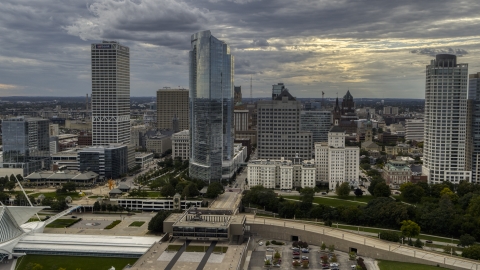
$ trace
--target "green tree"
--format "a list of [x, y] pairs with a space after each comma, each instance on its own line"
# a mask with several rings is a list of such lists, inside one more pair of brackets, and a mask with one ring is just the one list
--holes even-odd
[[4, 185], [5, 189], [6, 189], [10, 191], [11, 191], [15, 188], [16, 184], [17, 183], [13, 181], [9, 181]]
[[411, 238], [419, 235], [420, 231], [420, 226], [416, 223], [414, 221], [408, 220], [403, 220], [401, 223], [402, 225], [400, 229], [403, 235], [407, 237], [408, 237], [409, 240], [411, 240]]
[[350, 186], [348, 182], [345, 182], [340, 185], [340, 186], [336, 188], [336, 194], [341, 197], [348, 197], [350, 193]]
[[464, 247], [473, 245], [475, 242], [475, 238], [472, 236], [468, 234], [462, 234], [459, 239], [460, 243], [459, 244]]
[[414, 203], [419, 203], [424, 195], [425, 197], [425, 192], [422, 187], [419, 186], [410, 182], [406, 182], [400, 186], [401, 195], [407, 202]]
[[473, 245], [463, 249], [462, 253], [462, 257], [468, 258], [476, 260], [480, 260], [480, 245]]
[[359, 197], [363, 196], [363, 192], [360, 188], [356, 188], [354, 192], [355, 196]]
[[387, 197], [391, 196], [391, 191], [389, 186], [384, 182], [379, 182], [381, 183], [376, 184], [374, 189], [373, 192], [373, 196], [378, 197]]
[[303, 203], [311, 204], [313, 202], [314, 198], [315, 191], [314, 189], [309, 187], [304, 187], [306, 188], [302, 188], [299, 193], [300, 193], [300, 199], [302, 202]]
[[475, 196], [471, 198], [469, 205], [466, 212], [472, 216], [476, 217], [480, 216], [480, 195], [475, 195]]
[[164, 197], [173, 197], [175, 194], [175, 188], [170, 184], [166, 184], [165, 187], [164, 185], [160, 191], [160, 194]]
[[208, 186], [207, 190], [206, 194], [205, 194], [207, 198], [212, 198], [212, 199], [217, 197], [224, 192], [224, 188], [222, 184], [219, 182], [213, 182]]
[[37, 263], [28, 263], [25, 267], [24, 269], [27, 270], [42, 270], [44, 267], [41, 265]]
[[440, 197], [442, 197], [447, 196], [452, 202], [456, 203], [458, 200], [458, 195], [453, 192], [452, 192], [450, 188], [445, 187], [440, 193]]
[[424, 243], [418, 238], [417, 238], [414, 244], [414, 246], [418, 248], [422, 248], [424, 245]]
[[376, 185], [382, 182], [385, 182], [385, 180], [380, 177], [376, 177], [372, 178], [372, 179], [368, 188], [368, 192], [372, 195], [374, 194], [374, 190]]
[[322, 251], [326, 250], [327, 247], [325, 243], [322, 243], [321, 248]]
[[176, 194], [177, 193], [182, 194], [182, 193], [184, 190], [187, 185], [188, 187], [189, 182], [185, 181], [180, 181], [175, 187]]
[[62, 185], [62, 192], [75, 192], [76, 190], [76, 186], [74, 182], [67, 182]]
[[164, 231], [163, 224], [164, 220], [172, 213], [169, 211], [159, 211], [150, 221], [148, 225], [148, 230], [159, 233], [163, 233]]

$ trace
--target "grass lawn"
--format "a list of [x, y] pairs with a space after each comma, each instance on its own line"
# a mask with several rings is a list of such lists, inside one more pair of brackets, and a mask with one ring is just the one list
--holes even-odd
[[130, 227], [140, 227], [146, 222], [142, 221], [136, 221], [132, 222], [129, 226]]
[[38, 195], [42, 194], [46, 197], [53, 198], [61, 197], [65, 197], [69, 196], [73, 199], [78, 199], [81, 197], [78, 192], [59, 193], [54, 192], [48, 192], [44, 193], [39, 193], [32, 195], [35, 197], [40, 196]]
[[183, 246], [181, 245], [169, 245], [166, 250], [169, 251], [176, 251], [181, 250], [179, 249]]
[[[381, 229], [361, 227], [356, 226], [342, 225], [338, 225], [339, 230], [340, 229], [344, 229], [349, 230], [358, 231], [358, 229], [362, 232], [378, 233], [384, 231], [395, 231], [399, 233], [402, 233], [399, 231], [395, 230]], [[434, 236], [420, 234], [419, 238], [422, 240], [429, 240], [447, 243], [452, 243], [451, 239]], [[459, 243], [458, 239], [453, 239], [453, 242], [455, 245]], [[337, 228], [336, 224], [332, 224], [332, 227]]]
[[[343, 206], [353, 206], [366, 205], [365, 203], [361, 202], [351, 201], [334, 198], [335, 197], [330, 198], [318, 197], [314, 197], [314, 201], [313, 202], [317, 204], [321, 204], [330, 206], [334, 207]], [[284, 198], [289, 199], [300, 200], [300, 196], [283, 196]]]
[[73, 218], [69, 219], [58, 219], [54, 221], [46, 226], [48, 228], [62, 228], [67, 227], [77, 222], [80, 219], [76, 219]]
[[418, 264], [401, 262], [391, 261], [387, 261], [379, 260], [378, 264], [380, 269], [381, 270], [402, 270], [406, 269], [411, 270], [425, 270], [444, 269], [448, 269], [446, 268], [427, 265]]
[[215, 246], [213, 251], [214, 253], [218, 253], [223, 252], [221, 253], [226, 253], [228, 249], [228, 247], [216, 246]]
[[114, 221], [109, 225], [104, 228], [106, 229], [111, 229], [115, 227], [116, 226], [121, 223], [121, 220], [116, 220]]
[[28, 255], [21, 257], [19, 261], [15, 270], [22, 270], [27, 269], [27, 265], [30, 263], [35, 263], [40, 264], [43, 268], [41, 269], [55, 269], [64, 268], [68, 270], [80, 269], [83, 270], [95, 270], [104, 269], [106, 270], [113, 266], [116, 269], [122, 269], [128, 264], [133, 265], [137, 259], [135, 258], [112, 258], [94, 257], [72, 256], [61, 256], [39, 255]]
[[335, 198], [341, 200], [355, 201], [367, 203], [373, 199], [374, 199], [374, 197], [369, 195], [366, 195], [364, 196], [359, 197], [355, 196], [342, 197], [336, 196], [328, 196], [331, 198]]
[[157, 192], [149, 192], [147, 193], [150, 198], [152, 197], [157, 198], [157, 197], [161, 197], [161, 195], [159, 191], [155, 191]]

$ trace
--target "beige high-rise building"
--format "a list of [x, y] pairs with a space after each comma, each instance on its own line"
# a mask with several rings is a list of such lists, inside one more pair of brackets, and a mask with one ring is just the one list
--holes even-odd
[[173, 124], [175, 117], [178, 121], [178, 130], [184, 130], [189, 129], [189, 121], [188, 117], [189, 103], [189, 90], [185, 89], [175, 89], [166, 88], [157, 90], [157, 127], [160, 129], [174, 129]]

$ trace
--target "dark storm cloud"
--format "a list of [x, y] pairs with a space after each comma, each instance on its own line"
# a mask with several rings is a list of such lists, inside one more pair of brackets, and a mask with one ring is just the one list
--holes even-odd
[[[213, 35], [229, 44], [235, 57], [235, 80], [246, 82], [254, 74], [266, 89], [276, 81], [286, 79], [290, 84], [299, 86], [319, 82], [324, 83], [315, 87], [346, 88], [344, 82], [361, 84], [356, 89], [371, 89], [372, 94], [386, 88], [395, 93], [397, 85], [389, 85], [389, 80], [377, 80], [390, 72], [388, 68], [411, 70], [405, 76], [422, 90], [422, 71], [429, 58], [438, 53], [452, 53], [474, 60], [480, 46], [479, 1], [413, 0], [396, 1], [368, 0], [349, 1], [309, 0], [298, 1], [284, 0], [49, 0], [1, 0], [0, 8], [0, 89], [18, 89], [20, 94], [67, 95], [90, 92], [90, 75], [89, 44], [103, 39], [118, 40], [131, 48], [132, 95], [153, 95], [152, 90], [165, 86], [188, 85], [188, 53], [191, 33], [210, 29]], [[396, 57], [406, 61], [389, 61]], [[475, 62], [470, 67], [479, 66]]]
[[468, 54], [468, 51], [463, 49], [453, 48], [447, 48], [443, 49], [439, 48], [421, 48], [423, 49], [419, 49], [411, 50], [411, 53], [417, 54], [428, 55], [433, 57], [434, 56], [438, 54], [454, 54], [458, 56], [462, 56]]

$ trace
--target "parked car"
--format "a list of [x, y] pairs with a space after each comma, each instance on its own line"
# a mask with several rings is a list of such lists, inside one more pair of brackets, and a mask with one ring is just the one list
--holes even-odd
[[309, 260], [307, 256], [303, 256], [301, 257], [302, 261], [308, 261]]
[[327, 193], [325, 192], [320, 193], [323, 195], [327, 195]]
[[71, 216], [71, 218], [78, 218], [75, 216]]
[[295, 252], [294, 250], [293, 255], [300, 255], [300, 252], [296, 251]]
[[305, 248], [301, 249], [302, 253], [309, 253], [309, 249]]
[[300, 256], [298, 255], [293, 255], [293, 257], [292, 258], [296, 260], [300, 259]]
[[430, 244], [433, 243], [432, 240], [426, 240], [425, 242]]
[[263, 242], [260, 242], [258, 243], [260, 247], [261, 246], [263, 245]]
[[272, 248], [267, 248], [266, 251], [272, 251], [273, 253], [274, 249]]

